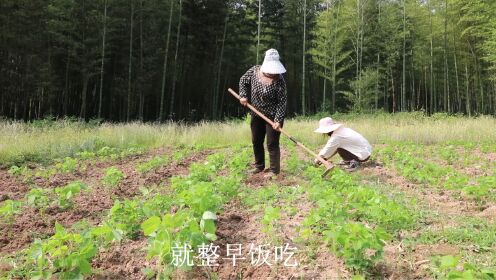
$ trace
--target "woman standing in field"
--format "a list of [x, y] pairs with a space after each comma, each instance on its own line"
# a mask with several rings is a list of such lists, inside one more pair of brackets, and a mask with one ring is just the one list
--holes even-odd
[[280, 173], [280, 147], [279, 145], [280, 133], [279, 129], [282, 128], [286, 112], [287, 97], [286, 90], [286, 84], [282, 75], [286, 70], [280, 61], [278, 52], [274, 49], [270, 49], [266, 51], [264, 61], [261, 66], [257, 65], [252, 67], [241, 77], [239, 85], [240, 98], [240, 102], [244, 107], [249, 102], [263, 114], [274, 122], [274, 126], [269, 125], [262, 118], [251, 112], [251, 128], [253, 149], [255, 158], [255, 168], [249, 172], [253, 174], [265, 171], [265, 156], [264, 143], [265, 135], [267, 135], [267, 145], [269, 153], [270, 163], [270, 167], [265, 177], [272, 177]]
[[[350, 128], [344, 127], [342, 124], [336, 123], [329, 117], [319, 120], [319, 127], [313, 132], [326, 134], [330, 137], [324, 148], [320, 151], [319, 155], [327, 160], [334, 156], [336, 153], [340, 155], [343, 160], [341, 164], [347, 166], [346, 170], [353, 171], [359, 168], [360, 162], [366, 162], [370, 157], [372, 150], [372, 148], [368, 141], [360, 134]], [[316, 159], [314, 164], [320, 164], [320, 162]]]

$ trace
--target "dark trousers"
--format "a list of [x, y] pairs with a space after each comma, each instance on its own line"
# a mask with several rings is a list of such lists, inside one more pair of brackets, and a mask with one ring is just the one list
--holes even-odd
[[[265, 135], [267, 135], [267, 147], [269, 152], [270, 164], [270, 170], [277, 174], [280, 172], [280, 147], [279, 143], [280, 137], [280, 132], [273, 129], [271, 125], [270, 125], [261, 118], [257, 116], [252, 116], [250, 125], [252, 134], [252, 141], [255, 159], [255, 167], [261, 170], [265, 169], [265, 156], [264, 143]], [[282, 128], [283, 123], [281, 123]]]
[[365, 160], [360, 160], [357, 156], [350, 152], [342, 148], [338, 148], [337, 151], [337, 152], [344, 161], [348, 161], [355, 160], [359, 162], [364, 162], [368, 160], [370, 158], [363, 159]]

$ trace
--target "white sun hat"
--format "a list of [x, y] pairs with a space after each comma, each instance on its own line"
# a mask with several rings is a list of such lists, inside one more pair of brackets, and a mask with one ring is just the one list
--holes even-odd
[[327, 118], [322, 118], [319, 122], [319, 127], [313, 132], [320, 133], [329, 133], [336, 130], [342, 126], [343, 126], [343, 124], [339, 124], [334, 122], [331, 117], [325, 117]]
[[282, 74], [286, 72], [285, 68], [280, 61], [280, 57], [277, 50], [273, 49], [268, 49], [265, 54], [264, 61], [260, 69], [263, 72], [269, 74]]

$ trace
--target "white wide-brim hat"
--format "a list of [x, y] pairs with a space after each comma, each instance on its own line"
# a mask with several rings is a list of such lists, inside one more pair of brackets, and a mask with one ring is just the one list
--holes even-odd
[[264, 61], [260, 69], [263, 72], [269, 74], [282, 74], [286, 72], [285, 68], [280, 61], [280, 58], [277, 50], [273, 49], [268, 49], [265, 54]]
[[321, 119], [319, 122], [319, 127], [313, 132], [320, 133], [329, 133], [336, 130], [342, 126], [344, 125], [342, 124], [336, 123], [329, 117], [328, 117]]

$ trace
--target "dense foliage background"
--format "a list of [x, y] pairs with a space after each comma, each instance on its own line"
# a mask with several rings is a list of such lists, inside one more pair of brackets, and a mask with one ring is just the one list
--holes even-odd
[[277, 48], [288, 71], [285, 77], [288, 87], [290, 115], [312, 113], [323, 110], [332, 113], [336, 111], [364, 111], [382, 109], [389, 112], [423, 110], [429, 113], [438, 112], [474, 114], [494, 114], [496, 105], [496, 1], [473, 0], [265, 0], [40, 0], [0, 0], [0, 116], [28, 120], [50, 116], [61, 117], [100, 118], [119, 121], [183, 119], [187, 120], [218, 119], [241, 114], [243, 110], [226, 92], [227, 87], [237, 88], [239, 77], [252, 65], [262, 62], [264, 50], [272, 47]]

